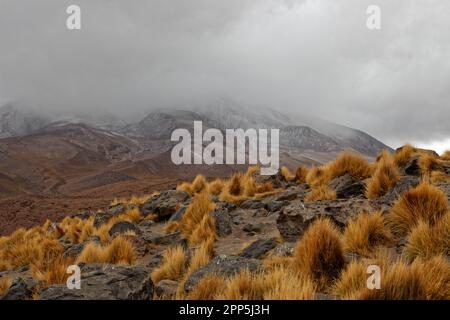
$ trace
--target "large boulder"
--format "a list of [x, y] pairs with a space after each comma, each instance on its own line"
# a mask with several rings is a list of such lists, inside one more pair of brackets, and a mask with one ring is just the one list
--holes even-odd
[[128, 232], [128, 231], [133, 232], [137, 235], [141, 234], [141, 231], [139, 227], [135, 224], [128, 221], [119, 221], [112, 226], [109, 231], [109, 235], [111, 236], [115, 236], [117, 234]]
[[414, 176], [402, 176], [393, 189], [386, 194], [377, 201], [380, 204], [385, 206], [386, 208], [392, 205], [404, 192], [408, 190], [416, 187], [420, 182], [420, 177]]
[[372, 208], [368, 200], [360, 198], [354, 198], [346, 200], [332, 200], [303, 203], [300, 201], [293, 201], [290, 205], [285, 207], [281, 210], [277, 220], [277, 226], [280, 233], [284, 240], [288, 242], [294, 242], [298, 240], [301, 235], [305, 232], [309, 225], [319, 218], [330, 218], [339, 228], [343, 229], [349, 220], [357, 215], [360, 211], [372, 211]]
[[220, 207], [216, 209], [211, 213], [212, 217], [214, 217], [215, 221], [216, 234], [220, 237], [223, 237], [232, 233], [232, 225], [233, 223], [232, 218], [228, 212], [227, 208]]
[[336, 191], [336, 195], [338, 199], [344, 199], [353, 197], [358, 196], [364, 194], [365, 186], [363, 182], [359, 181], [354, 181], [350, 174], [346, 174], [336, 178], [331, 181], [329, 185], [330, 188]]
[[81, 289], [69, 289], [65, 284], [61, 285], [54, 285], [42, 290], [40, 296], [42, 300], [148, 300], [152, 298], [154, 287], [147, 271], [139, 267], [133, 267], [114, 265], [106, 265], [95, 264], [91, 265], [86, 265], [82, 267], [81, 282]]
[[0, 300], [27, 300], [31, 299], [36, 290], [38, 286], [38, 282], [31, 277], [19, 277], [14, 279], [8, 290], [0, 298]]
[[151, 198], [141, 206], [141, 210], [145, 215], [152, 214], [156, 214], [159, 220], [166, 220], [176, 212], [185, 201], [189, 199], [189, 194], [183, 191], [171, 190], [154, 196]]
[[200, 279], [204, 276], [208, 274], [216, 274], [220, 276], [227, 277], [231, 277], [235, 275], [244, 269], [248, 269], [250, 272], [254, 272], [261, 268], [262, 265], [260, 261], [255, 259], [250, 259], [238, 256], [231, 256], [219, 255], [209, 262], [206, 266], [199, 269], [191, 274], [185, 283], [184, 288], [185, 292], [190, 292], [196, 285]]
[[240, 256], [246, 258], [259, 259], [265, 256], [268, 252], [276, 247], [278, 243], [277, 244], [276, 238], [271, 238], [269, 239], [261, 239], [257, 240], [244, 249]]

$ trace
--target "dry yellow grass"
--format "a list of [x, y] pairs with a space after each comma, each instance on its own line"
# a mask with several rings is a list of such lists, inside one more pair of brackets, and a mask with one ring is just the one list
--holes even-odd
[[192, 196], [194, 193], [193, 189], [191, 184], [187, 182], [184, 182], [177, 186], [176, 190], [181, 191], [183, 191], [187, 193]]
[[9, 289], [12, 283], [12, 280], [8, 277], [1, 277], [0, 280], [0, 297], [4, 295]]
[[295, 176], [295, 180], [299, 183], [306, 183], [306, 178], [308, 174], [309, 169], [303, 166], [299, 166], [296, 171]]
[[317, 286], [319, 291], [323, 290], [335, 280], [338, 276], [345, 263], [343, 246], [339, 231], [336, 228], [328, 219], [318, 219], [307, 229], [303, 236], [296, 245], [293, 256], [293, 267], [303, 274], [312, 278]]
[[281, 166], [280, 172], [283, 177], [287, 182], [291, 182], [295, 180], [296, 178], [295, 174], [291, 173], [289, 169], [287, 167], [283, 166], [282, 168]]
[[417, 153], [417, 151], [414, 147], [409, 144], [404, 145], [401, 149], [397, 151], [394, 157], [394, 161], [397, 167], [402, 167], [406, 165], [411, 158], [412, 157]]
[[168, 249], [164, 254], [162, 264], [153, 271], [151, 275], [152, 280], [155, 284], [162, 280], [166, 279], [173, 280], [180, 280], [186, 270], [186, 264], [187, 262], [186, 253], [183, 247], [179, 246], [175, 246]]
[[167, 234], [173, 233], [177, 231], [179, 228], [179, 226], [178, 221], [168, 221], [164, 226], [164, 232]]
[[326, 169], [323, 167], [312, 167], [308, 172], [306, 176], [306, 181], [310, 186], [315, 187], [321, 186], [327, 184], [329, 180], [326, 173]]
[[330, 181], [335, 178], [346, 174], [350, 174], [355, 180], [361, 180], [366, 178], [370, 176], [373, 172], [373, 168], [365, 158], [358, 154], [350, 152], [343, 152], [333, 161], [326, 165], [326, 169], [329, 182]]
[[445, 151], [443, 154], [442, 154], [440, 158], [445, 161], [450, 161], [450, 150]]
[[392, 223], [393, 230], [396, 235], [403, 236], [406, 234], [421, 221], [433, 225], [448, 211], [448, 201], [446, 195], [438, 188], [426, 182], [422, 182], [418, 186], [403, 193], [400, 198], [391, 209], [388, 216], [389, 221]]
[[[428, 261], [415, 261], [410, 265], [401, 260], [395, 261], [381, 268], [381, 289], [369, 290], [365, 285], [353, 292], [349, 292], [345, 296], [351, 299], [374, 300], [408, 300], [439, 299], [450, 299], [450, 288], [449, 283], [450, 275], [449, 264], [445, 257], [436, 257]], [[366, 283], [367, 274], [364, 279], [360, 278], [361, 282]]]
[[190, 204], [181, 218], [178, 224], [183, 235], [188, 239], [190, 244], [194, 245], [199, 244], [211, 237], [215, 237], [215, 225], [213, 217], [209, 214], [215, 209], [215, 204], [210, 199], [208, 192], [203, 192], [195, 195]]
[[450, 175], [449, 175], [442, 171], [432, 171], [431, 174], [430, 178], [431, 182], [435, 184], [442, 183], [450, 183]]
[[215, 298], [222, 300], [262, 300], [264, 296], [264, 286], [262, 281], [259, 275], [252, 273], [246, 269], [244, 269], [234, 276], [226, 281], [224, 291]]
[[52, 260], [50, 264], [43, 269], [38, 267], [39, 266], [32, 265], [31, 270], [33, 277], [34, 278], [42, 282], [44, 286], [48, 286], [56, 284], [65, 284], [69, 275], [67, 272], [67, 269], [69, 266], [74, 264], [73, 258], [65, 258], [59, 257], [53, 260]]
[[418, 257], [424, 259], [428, 259], [435, 256], [442, 255], [450, 256], [450, 213], [447, 213], [444, 217], [439, 220], [435, 225], [431, 226], [425, 222], [421, 221], [412, 229], [407, 239], [407, 242], [404, 251], [405, 256], [410, 260], [413, 260]]
[[194, 193], [198, 193], [206, 189], [207, 185], [207, 183], [206, 178], [202, 175], [197, 175], [193, 181], [192, 184], [192, 189]]
[[365, 194], [368, 199], [376, 199], [384, 195], [394, 188], [399, 179], [399, 173], [397, 168], [391, 155], [386, 151], [382, 153], [382, 154], [379, 160], [376, 164], [374, 173], [368, 182], [366, 186], [366, 190]]
[[304, 200], [307, 202], [317, 201], [324, 200], [334, 200], [337, 198], [336, 193], [336, 191], [332, 190], [329, 188], [325, 186], [320, 186], [315, 188], [307, 194]]
[[433, 155], [429, 154], [422, 154], [418, 161], [418, 164], [421, 170], [421, 173], [428, 176], [431, 175], [432, 171], [437, 171], [441, 168], [441, 164], [439, 158]]
[[136, 256], [134, 247], [132, 243], [128, 240], [121, 236], [117, 236], [108, 246], [100, 246], [96, 244], [91, 242], [86, 245], [83, 250], [78, 257], [76, 261], [78, 263], [84, 262], [85, 263], [98, 263], [121, 264], [130, 265], [134, 264], [136, 260]]
[[349, 222], [344, 232], [343, 238], [345, 250], [365, 256], [369, 256], [380, 246], [385, 246], [392, 243], [392, 236], [390, 231], [384, 220], [382, 213], [380, 211], [372, 214], [362, 213], [355, 219]]
[[190, 300], [214, 300], [219, 293], [224, 291], [225, 287], [226, 280], [222, 277], [214, 274], [208, 274], [201, 278], [193, 290], [188, 294], [186, 298]]
[[224, 187], [225, 183], [222, 179], [217, 179], [208, 184], [207, 189], [209, 194], [210, 193], [212, 195], [219, 195], [222, 191]]

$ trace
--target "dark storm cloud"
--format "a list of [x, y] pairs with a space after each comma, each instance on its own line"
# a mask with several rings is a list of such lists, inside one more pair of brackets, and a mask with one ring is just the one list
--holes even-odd
[[[125, 115], [155, 107], [193, 105], [219, 97], [227, 97], [251, 105], [266, 105], [282, 110], [300, 113], [309, 112], [326, 119], [361, 129], [392, 145], [410, 142], [445, 141], [450, 135], [450, 32], [450, 3], [446, 0], [310, 0], [162, 0], [140, 1], [98, 0], [47, 1], [0, 0], [0, 99], [16, 101], [39, 108], [63, 111], [108, 111]], [[65, 28], [66, 7], [71, 4], [81, 5], [82, 13], [82, 31], [70, 31]], [[373, 3], [382, 8], [382, 30], [370, 32], [366, 27], [366, 9]]]

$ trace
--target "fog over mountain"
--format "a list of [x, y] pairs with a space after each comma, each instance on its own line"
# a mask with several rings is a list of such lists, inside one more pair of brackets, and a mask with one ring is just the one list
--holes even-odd
[[[231, 99], [255, 111], [267, 107], [299, 120], [319, 118], [361, 130], [393, 147], [409, 142], [443, 151], [450, 148], [450, 61], [450, 19], [450, 3], [445, 0], [353, 0], [204, 0], [176, 1], [156, 0], [138, 1], [100, 0], [96, 1], [76, 0], [82, 11], [82, 30], [70, 31], [65, 28], [66, 8], [75, 1], [57, 0], [0, 0], [0, 105], [7, 103], [29, 107], [41, 114], [48, 112], [59, 117], [106, 117], [105, 123], [112, 123], [111, 118], [124, 122], [132, 122], [144, 117], [150, 111], [168, 107], [183, 110], [199, 107], [215, 106], [218, 99]], [[369, 31], [366, 26], [366, 8], [374, 3], [381, 7], [382, 27], [380, 31]]]

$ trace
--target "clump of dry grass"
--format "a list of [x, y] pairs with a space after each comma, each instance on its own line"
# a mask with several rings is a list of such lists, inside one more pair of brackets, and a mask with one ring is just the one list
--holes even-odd
[[328, 219], [318, 219], [308, 228], [297, 244], [293, 256], [293, 267], [301, 273], [306, 275], [313, 279], [319, 290], [323, 290], [336, 279], [345, 263], [343, 246], [339, 231], [336, 228]]
[[12, 281], [9, 277], [4, 277], [0, 278], [0, 297], [4, 295], [9, 289], [11, 287]]
[[410, 144], [406, 144], [406, 145], [399, 149], [396, 153], [394, 157], [394, 161], [397, 167], [404, 167], [408, 162], [417, 152], [417, 150], [411, 145]]
[[177, 231], [179, 229], [179, 225], [178, 221], [168, 221], [164, 226], [164, 232], [167, 234], [173, 233]]
[[117, 236], [108, 246], [100, 246], [92, 242], [88, 243], [78, 257], [76, 261], [78, 263], [98, 263], [121, 264], [131, 265], [135, 263], [136, 257], [135, 250], [133, 244], [128, 240], [121, 236]]
[[162, 280], [166, 279], [171, 280], [180, 280], [186, 270], [187, 259], [185, 249], [181, 246], [176, 246], [168, 249], [164, 254], [162, 264], [153, 271], [151, 275], [152, 280], [155, 284]]
[[189, 300], [214, 300], [219, 293], [224, 291], [225, 287], [226, 280], [222, 277], [218, 275], [212, 274], [207, 274], [201, 279], [199, 281], [192, 291], [185, 297]]
[[430, 177], [431, 182], [435, 184], [442, 183], [450, 183], [450, 175], [449, 175], [442, 171], [432, 171]]
[[376, 199], [384, 195], [394, 188], [400, 177], [399, 176], [398, 170], [391, 155], [385, 150], [376, 164], [374, 173], [368, 182], [366, 186], [366, 190], [365, 194], [368, 199]]
[[59, 257], [54, 259], [44, 268], [40, 268], [36, 265], [32, 265], [31, 270], [33, 277], [34, 278], [42, 282], [44, 286], [48, 286], [56, 284], [65, 284], [69, 276], [67, 269], [69, 266], [74, 264], [73, 258], [67, 258]]
[[439, 158], [431, 154], [427, 153], [426, 154], [422, 154], [418, 161], [418, 164], [420, 168], [423, 175], [430, 176], [432, 172], [433, 171], [437, 171], [441, 168], [441, 164]]
[[364, 213], [360, 214], [357, 218], [349, 222], [344, 232], [343, 238], [345, 250], [365, 256], [369, 256], [380, 246], [384, 246], [392, 243], [392, 236], [390, 231], [385, 222], [381, 211], [372, 214]]
[[208, 184], [207, 189], [209, 194], [210, 193], [212, 195], [219, 195], [222, 191], [224, 187], [225, 183], [222, 179], [215, 179], [215, 180]]
[[187, 182], [184, 182], [177, 186], [176, 190], [181, 191], [183, 191], [187, 193], [192, 196], [194, 193], [193, 189], [191, 184]]
[[320, 186], [316, 188], [315, 188], [306, 195], [305, 200], [306, 202], [310, 202], [324, 200], [334, 200], [337, 198], [336, 191], [332, 190], [329, 188], [325, 186]]
[[178, 225], [182, 233], [192, 246], [193, 245], [199, 244], [210, 238], [215, 238], [215, 225], [214, 218], [209, 214], [215, 209], [215, 204], [211, 201], [208, 192], [203, 192], [194, 196], [192, 201], [179, 221]]
[[435, 256], [444, 255], [450, 256], [450, 213], [448, 212], [444, 217], [439, 220], [436, 224], [432, 226], [427, 223], [420, 221], [411, 231], [407, 239], [407, 242], [404, 251], [405, 256], [410, 260], [417, 258], [428, 259]]
[[258, 274], [252, 273], [248, 269], [243, 269], [233, 277], [232, 277], [226, 281], [224, 291], [216, 297], [221, 300], [262, 300], [264, 295], [264, 287], [261, 279]]
[[306, 179], [308, 174], [309, 169], [303, 166], [299, 166], [296, 171], [295, 176], [295, 180], [299, 183], [306, 183]]
[[446, 195], [438, 188], [426, 182], [422, 182], [418, 186], [403, 193], [400, 198], [391, 209], [389, 213], [388, 218], [392, 225], [396, 235], [403, 236], [406, 234], [421, 221], [433, 225], [448, 211], [448, 201]]
[[294, 173], [293, 175], [288, 168], [284, 166], [282, 168], [281, 166], [280, 172], [282, 176], [285, 180], [285, 181], [290, 182], [294, 181], [296, 177]]
[[306, 176], [306, 181], [310, 186], [315, 187], [316, 187], [328, 184], [329, 180], [326, 170], [324, 167], [312, 167], [308, 172]]
[[358, 154], [350, 152], [343, 152], [333, 161], [328, 164], [327, 169], [328, 180], [330, 181], [335, 178], [346, 174], [350, 174], [354, 180], [362, 180], [368, 177], [372, 174], [373, 168], [365, 158]]
[[445, 151], [443, 154], [442, 154], [440, 158], [445, 161], [450, 161], [450, 150]]
[[371, 290], [366, 287], [349, 295], [352, 299], [373, 300], [412, 300], [435, 299], [449, 299], [450, 295], [450, 289], [448, 281], [449, 277], [449, 265], [445, 258], [441, 257], [436, 257], [428, 261], [415, 261], [410, 265], [401, 260], [397, 260], [387, 267], [382, 268], [381, 277], [381, 289]]

